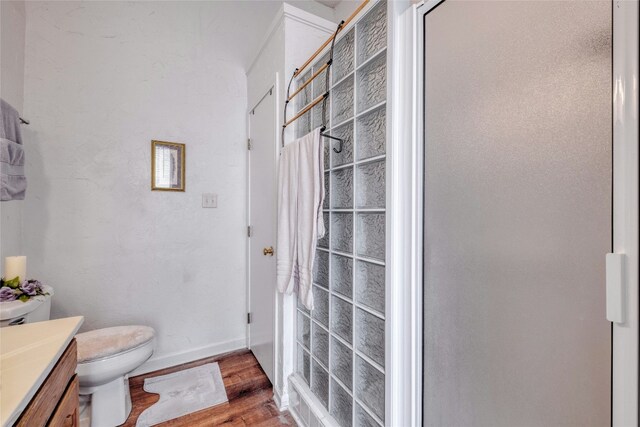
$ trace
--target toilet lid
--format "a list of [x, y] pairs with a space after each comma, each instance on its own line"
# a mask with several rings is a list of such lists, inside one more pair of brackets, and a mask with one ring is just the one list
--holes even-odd
[[154, 338], [155, 332], [151, 327], [135, 325], [133, 326], [122, 326], [99, 329], [82, 333], [76, 335], [78, 358], [78, 363], [88, 362], [116, 355], [138, 347], [148, 342]]

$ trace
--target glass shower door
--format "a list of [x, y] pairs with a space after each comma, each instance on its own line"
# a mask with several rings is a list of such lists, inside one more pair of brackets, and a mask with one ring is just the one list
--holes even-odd
[[465, 1], [447, 0], [424, 14], [425, 197], [424, 238], [424, 424], [443, 426], [599, 426], [610, 425], [611, 355], [611, 327], [605, 316], [605, 254], [611, 250], [611, 126], [611, 2], [596, 1]]

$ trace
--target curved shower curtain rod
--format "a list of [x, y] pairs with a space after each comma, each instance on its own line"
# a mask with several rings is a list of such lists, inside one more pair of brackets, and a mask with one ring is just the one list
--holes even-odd
[[[325, 133], [327, 120], [326, 121], [327, 103], [329, 95], [329, 73], [333, 60], [333, 55], [336, 37], [360, 12], [371, 0], [363, 0], [362, 2], [347, 19], [340, 22], [336, 30], [305, 62], [301, 67], [295, 69], [287, 87], [287, 94], [284, 107], [284, 123], [282, 127], [281, 142], [284, 148], [284, 132], [285, 128], [321, 102], [323, 103], [322, 110], [322, 119], [321, 136], [340, 142], [339, 149], [333, 148], [334, 152], [338, 153], [342, 152], [343, 142], [341, 138], [334, 137]], [[317, 76], [326, 71], [326, 85], [327, 91], [315, 99], [295, 115], [291, 119], [287, 120], [287, 110], [289, 102], [314, 80]], [[290, 91], [293, 80], [303, 72], [313, 61], [329, 44], [331, 44], [329, 60], [317, 70], [291, 94]]]

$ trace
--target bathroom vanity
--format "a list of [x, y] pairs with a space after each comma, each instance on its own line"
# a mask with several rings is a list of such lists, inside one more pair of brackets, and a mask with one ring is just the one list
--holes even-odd
[[2, 427], [17, 426], [78, 426], [78, 383], [76, 374], [77, 360], [77, 346], [74, 337], [83, 321], [83, 316], [60, 319], [9, 327], [0, 329], [0, 382], [2, 389], [0, 400], [0, 421]]

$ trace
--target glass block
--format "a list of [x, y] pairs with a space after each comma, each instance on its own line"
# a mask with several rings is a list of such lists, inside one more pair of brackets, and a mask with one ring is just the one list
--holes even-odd
[[309, 314], [310, 312], [304, 305], [300, 300], [300, 299], [297, 298], [297, 308], [304, 312], [304, 313]]
[[385, 261], [385, 214], [373, 213], [360, 213], [357, 217], [357, 246], [356, 253], [361, 256], [377, 259], [381, 261]]
[[336, 376], [342, 383], [346, 385], [349, 390], [352, 390], [353, 366], [352, 350], [350, 349], [333, 336], [331, 339], [331, 364], [332, 374]]
[[304, 136], [311, 132], [311, 111], [304, 114], [294, 122], [296, 127], [296, 139]]
[[331, 219], [332, 233], [331, 237], [332, 247], [335, 250], [347, 253], [352, 253], [353, 247], [353, 213], [335, 213], [331, 212]]
[[380, 265], [358, 260], [356, 263], [356, 302], [384, 314], [385, 310], [385, 267]]
[[354, 31], [352, 28], [348, 33], [341, 38], [336, 44], [334, 48], [334, 59], [331, 67], [333, 75], [333, 83], [337, 82], [354, 70]]
[[329, 296], [328, 292], [319, 287], [314, 285], [313, 288], [314, 308], [312, 311], [312, 318], [320, 323], [326, 327], [330, 324], [328, 322], [329, 302], [328, 300]]
[[329, 378], [328, 374], [321, 365], [314, 360], [312, 360], [312, 368], [311, 389], [315, 395], [316, 395], [328, 410], [328, 400]]
[[313, 279], [314, 283], [327, 289], [329, 288], [329, 253], [325, 251], [320, 250], [316, 250], [313, 272]]
[[355, 396], [366, 405], [369, 410], [380, 419], [384, 421], [385, 396], [384, 375], [360, 357], [356, 357], [355, 388]]
[[[312, 124], [311, 129], [315, 129], [322, 126], [324, 124], [322, 110], [323, 106], [323, 102], [318, 103], [320, 104], [315, 105], [312, 109]], [[327, 107], [326, 118], [327, 128], [329, 123], [329, 105], [327, 100]], [[325, 138], [325, 144], [328, 142]]]
[[342, 123], [353, 116], [354, 94], [354, 82], [353, 75], [343, 81], [333, 89], [330, 97], [332, 104], [332, 126]]
[[385, 366], [385, 321], [361, 309], [356, 309], [356, 349], [372, 359], [375, 362], [382, 366]]
[[386, 150], [386, 111], [385, 106], [380, 107], [358, 118], [357, 123], [358, 145], [356, 159], [360, 160], [384, 154]]
[[[325, 93], [327, 89], [326, 83], [327, 71], [323, 70], [313, 81], [313, 97], [314, 99], [321, 95]], [[329, 58], [329, 54], [328, 53], [318, 60], [313, 68], [314, 73], [320, 68], [328, 62]]]
[[323, 203], [323, 209], [329, 209], [330, 197], [330, 176], [328, 171], [324, 175], [324, 185], [325, 193]]
[[[310, 102], [312, 101], [312, 88], [310, 83], [300, 92], [294, 97], [296, 109], [296, 111], [300, 111], [304, 107]], [[299, 87], [310, 78], [312, 74], [311, 69], [301, 76], [301, 78], [296, 82], [298, 83], [297, 87]], [[295, 92], [292, 89], [291, 93]]]
[[356, 178], [357, 182], [356, 193], [356, 206], [359, 208], [384, 208], [386, 203], [385, 164], [384, 160], [357, 166]]
[[[333, 159], [333, 165], [334, 167], [353, 162], [353, 121], [351, 121], [329, 132], [330, 135], [343, 139], [342, 150], [340, 153], [336, 153], [331, 149], [330, 153]], [[338, 147], [339, 142], [325, 139], [325, 149], [329, 143], [333, 147]]]
[[356, 426], [361, 427], [381, 427], [360, 405], [356, 403], [355, 416]]
[[308, 349], [310, 348], [310, 319], [299, 311], [297, 313], [297, 340], [301, 343]]
[[305, 380], [309, 385], [310, 377], [310, 356], [299, 344], [297, 347], [297, 371]]
[[329, 236], [330, 232], [329, 223], [330, 216], [329, 212], [323, 212], [322, 214], [323, 224], [324, 222], [325, 233], [324, 237], [318, 239], [318, 246], [321, 247], [329, 249]]
[[386, 56], [382, 53], [358, 71], [358, 96], [357, 109], [359, 113], [385, 100], [387, 87], [386, 72]]
[[333, 209], [349, 209], [353, 208], [353, 170], [351, 166], [346, 168], [337, 170], [332, 173], [332, 187], [331, 192], [332, 196], [331, 207]]
[[372, 8], [362, 20], [357, 24], [358, 38], [358, 53], [357, 51], [358, 64], [362, 63], [385, 47], [387, 43], [386, 39], [387, 35], [387, 12], [386, 14], [387, 5], [385, 1], [380, 1], [376, 6]]
[[300, 414], [301, 409], [300, 402], [301, 399], [295, 387], [290, 387], [289, 390], [289, 408], [294, 411], [298, 414]]
[[337, 335], [349, 343], [352, 343], [352, 312], [353, 308], [351, 304], [337, 297], [332, 296], [332, 301], [331, 330]]
[[350, 299], [353, 299], [353, 288], [352, 284], [353, 280], [353, 259], [334, 254], [332, 256], [331, 281], [331, 288], [333, 292], [341, 294]]
[[307, 402], [303, 397], [299, 402], [299, 409], [298, 413], [304, 421], [302, 421], [307, 423], [309, 422], [310, 414], [310, 409]]
[[327, 138], [322, 138], [323, 140], [323, 151], [324, 149], [323, 158], [324, 170], [326, 170], [330, 169], [331, 144], [331, 140]]
[[328, 332], [318, 325], [317, 323], [313, 322], [312, 328], [313, 334], [313, 345], [312, 352], [315, 357], [327, 367], [329, 363], [329, 336]]
[[329, 410], [332, 417], [338, 422], [340, 426], [352, 426], [353, 399], [341, 385], [332, 379], [331, 391], [330, 408]]

